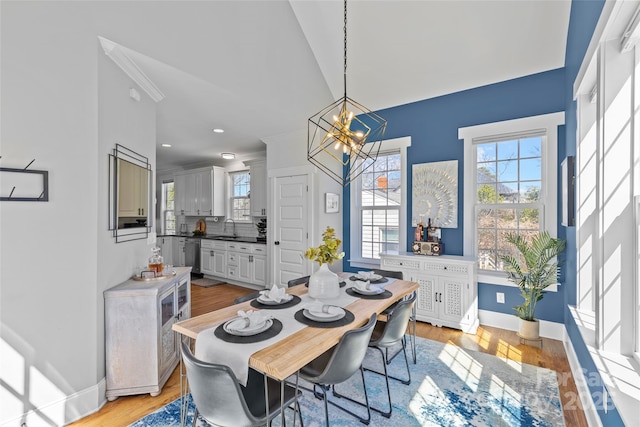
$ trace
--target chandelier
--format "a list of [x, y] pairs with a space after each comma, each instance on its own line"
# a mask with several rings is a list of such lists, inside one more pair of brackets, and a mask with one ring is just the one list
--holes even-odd
[[347, 96], [347, 1], [344, 0], [344, 96], [309, 118], [308, 123], [308, 160], [344, 187], [348, 185], [369, 167], [373, 164], [378, 155], [387, 124], [385, 119]]

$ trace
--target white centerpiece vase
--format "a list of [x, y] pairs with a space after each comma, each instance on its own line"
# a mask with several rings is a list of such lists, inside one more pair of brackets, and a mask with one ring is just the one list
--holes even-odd
[[317, 271], [310, 276], [309, 280], [308, 293], [310, 297], [317, 299], [325, 299], [338, 298], [340, 289], [338, 275], [329, 270], [328, 265], [329, 264], [323, 263]]

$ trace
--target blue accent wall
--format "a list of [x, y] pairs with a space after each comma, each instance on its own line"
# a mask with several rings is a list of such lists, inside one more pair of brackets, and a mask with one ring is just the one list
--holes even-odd
[[[451, 160], [458, 160], [458, 180], [459, 184], [458, 205], [458, 229], [442, 229], [442, 239], [445, 245], [445, 254], [463, 255], [463, 211], [464, 143], [458, 139], [458, 129], [462, 127], [564, 111], [566, 78], [564, 68], [546, 72], [472, 89], [383, 110], [377, 112], [389, 122], [384, 139], [412, 136], [412, 145], [407, 151], [408, 189], [407, 226], [408, 245], [414, 232], [411, 223], [411, 168], [413, 164]], [[518, 289], [511, 287], [479, 284], [479, 309], [513, 314], [513, 306], [519, 304]], [[564, 298], [562, 286], [558, 293], [552, 293], [538, 304], [537, 318], [562, 323]], [[346, 203], [343, 213], [344, 234], [344, 250], [348, 254], [350, 250], [350, 209]], [[496, 304], [495, 290], [505, 293], [506, 304]], [[344, 201], [351, 200], [348, 186], [345, 190]], [[347, 271], [355, 271], [346, 260], [343, 267]], [[564, 144], [564, 130], [559, 135], [559, 143]]]
[[[441, 230], [447, 254], [462, 255], [463, 245], [462, 215], [463, 207], [463, 142], [457, 139], [458, 128], [561, 111], [565, 111], [565, 125], [558, 130], [558, 167], [567, 155], [576, 155], [577, 108], [573, 98], [573, 85], [604, 5], [604, 0], [572, 0], [564, 68], [382, 110], [377, 113], [389, 121], [385, 139], [412, 136], [412, 145], [408, 152], [407, 166], [409, 173], [413, 164], [458, 159], [459, 163], [459, 228]], [[593, 359], [569, 311], [569, 306], [576, 305], [576, 238], [575, 227], [563, 227], [560, 223], [561, 204], [558, 202], [558, 236], [567, 240], [567, 247], [560, 260], [563, 264], [560, 281], [561, 285], [557, 294], [547, 294], [538, 306], [537, 318], [565, 324], [568, 335], [582, 368], [593, 400], [603, 425], [610, 427], [625, 426], [619, 414], [610, 401], [603, 401], [603, 384]], [[479, 309], [513, 314], [513, 307], [521, 302], [518, 288], [479, 283], [478, 293]], [[344, 250], [348, 254], [350, 250], [350, 199], [349, 188], [345, 188], [345, 208], [343, 212]], [[411, 173], [408, 178], [407, 234], [409, 243], [413, 232], [411, 225]], [[505, 304], [496, 304], [496, 291], [505, 293]], [[345, 271], [357, 271], [345, 260], [342, 265]]]

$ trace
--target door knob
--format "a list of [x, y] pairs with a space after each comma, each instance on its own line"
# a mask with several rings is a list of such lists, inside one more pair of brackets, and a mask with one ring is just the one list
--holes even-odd
[[278, 241], [274, 241], [275, 246], [276, 245], [279, 245], [281, 243]]

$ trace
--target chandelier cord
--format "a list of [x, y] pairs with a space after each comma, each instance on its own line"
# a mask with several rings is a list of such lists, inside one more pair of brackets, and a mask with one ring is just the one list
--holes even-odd
[[344, 78], [343, 76], [344, 82], [344, 98], [347, 99], [347, 0], [344, 0], [344, 25], [343, 29], [344, 33]]

